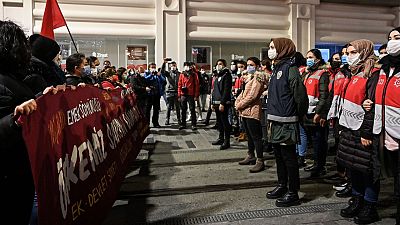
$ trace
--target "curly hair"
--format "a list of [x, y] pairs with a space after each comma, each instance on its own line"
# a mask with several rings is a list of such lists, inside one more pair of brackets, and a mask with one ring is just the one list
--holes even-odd
[[22, 79], [26, 76], [31, 58], [31, 49], [27, 38], [23, 30], [18, 25], [11, 21], [0, 21], [0, 73], [9, 74], [14, 74], [18, 77]]

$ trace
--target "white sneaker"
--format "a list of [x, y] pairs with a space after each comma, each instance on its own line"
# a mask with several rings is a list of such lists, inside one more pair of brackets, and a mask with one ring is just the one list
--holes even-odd
[[198, 117], [197, 121], [199, 122], [203, 121], [202, 117]]

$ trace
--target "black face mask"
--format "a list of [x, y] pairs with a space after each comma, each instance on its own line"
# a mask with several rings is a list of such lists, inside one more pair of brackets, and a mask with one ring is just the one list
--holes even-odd
[[331, 67], [333, 70], [337, 69], [341, 66], [341, 62], [337, 61], [333, 61], [332, 60]]

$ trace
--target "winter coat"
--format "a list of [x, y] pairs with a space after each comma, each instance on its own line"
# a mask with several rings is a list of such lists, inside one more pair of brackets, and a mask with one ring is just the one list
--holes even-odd
[[4, 75], [0, 74], [0, 155], [0, 191], [2, 194], [2, 203], [7, 205], [8, 210], [14, 210], [12, 217], [13, 224], [27, 224], [31, 213], [34, 193], [34, 186], [28, 154], [22, 135], [22, 129], [16, 125], [13, 118], [13, 114], [15, 107], [28, 100], [36, 98], [34, 94], [29, 87], [22, 82], [11, 75]]
[[166, 79], [166, 86], [165, 90], [166, 94], [166, 97], [176, 97], [178, 94], [178, 82], [180, 77], [180, 73], [177, 69], [176, 71], [167, 71], [163, 73]]
[[81, 83], [86, 83], [84, 79], [81, 77], [69, 74], [67, 74], [66, 77], [66, 85], [71, 85], [76, 86]]
[[[337, 156], [337, 162], [349, 170], [355, 170], [368, 175], [373, 175], [374, 180], [379, 179], [380, 173], [380, 167], [377, 144], [378, 140], [373, 134], [374, 112], [374, 106], [370, 111], [366, 111], [364, 117], [361, 127], [357, 130], [351, 130], [344, 127], [341, 127], [338, 151]], [[365, 99], [370, 99], [374, 100], [376, 83], [379, 77], [379, 71], [375, 71], [368, 80], [366, 90]], [[373, 140], [373, 144], [371, 146], [365, 147], [361, 144], [361, 137], [368, 140]], [[348, 89], [343, 92], [349, 91]], [[343, 114], [339, 116], [344, 116]]]
[[165, 81], [166, 83], [165, 77], [161, 74], [152, 73], [149, 71], [148, 70], [145, 74], [146, 86], [151, 88], [151, 91], [147, 93], [147, 95], [152, 96], [160, 96], [164, 95], [164, 91]]
[[144, 77], [144, 76], [141, 75], [136, 73], [131, 76], [131, 84], [133, 88], [135, 94], [138, 100], [143, 100], [146, 96], [147, 95], [146, 90], [146, 81]]
[[245, 90], [238, 96], [235, 102], [235, 106], [237, 111], [239, 111], [240, 116], [247, 118], [253, 118], [251, 119], [261, 120], [261, 108], [262, 110], [260, 98], [264, 90], [265, 79], [264, 75], [257, 71], [252, 77], [250, 81], [247, 82], [245, 86]]
[[230, 72], [229, 69], [225, 68], [218, 72], [217, 76], [214, 81], [212, 93], [212, 100], [214, 105], [218, 105], [220, 104], [225, 105], [229, 105], [231, 104], [232, 96], [232, 77]]
[[197, 73], [193, 71], [189, 71], [189, 73], [185, 71], [186, 72], [181, 73], [179, 78], [178, 85], [178, 97], [184, 96], [188, 96], [199, 97], [200, 93], [200, 87]]

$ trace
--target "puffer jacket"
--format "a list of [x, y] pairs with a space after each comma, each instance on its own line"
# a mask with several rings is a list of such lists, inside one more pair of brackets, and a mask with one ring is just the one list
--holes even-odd
[[262, 110], [260, 98], [264, 90], [264, 84], [266, 83], [264, 75], [260, 72], [256, 72], [246, 84], [244, 90], [238, 97], [235, 102], [235, 107], [239, 112], [240, 116], [253, 119], [260, 120], [261, 118], [261, 110]]

